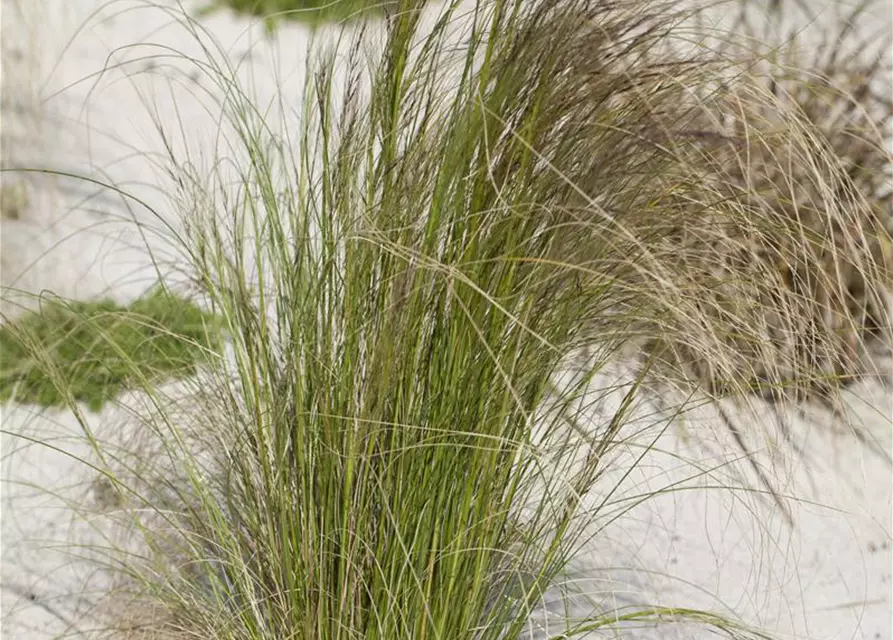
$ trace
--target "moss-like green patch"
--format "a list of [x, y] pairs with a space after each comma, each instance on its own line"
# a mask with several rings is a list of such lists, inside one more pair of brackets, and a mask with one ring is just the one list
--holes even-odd
[[235, 11], [265, 18], [268, 31], [273, 31], [279, 19], [292, 19], [315, 25], [327, 22], [337, 22], [371, 16], [382, 15], [383, 6], [394, 0], [211, 0], [210, 4], [201, 10], [202, 15], [223, 7], [229, 7]]
[[0, 327], [0, 401], [14, 400], [48, 406], [62, 406], [69, 395], [96, 411], [125, 389], [133, 387], [141, 380], [177, 379], [193, 374], [198, 360], [211, 351], [218, 351], [221, 343], [218, 320], [191, 303], [159, 287], [126, 308], [111, 301], [85, 302], [66, 302], [55, 300], [43, 304], [40, 310]]

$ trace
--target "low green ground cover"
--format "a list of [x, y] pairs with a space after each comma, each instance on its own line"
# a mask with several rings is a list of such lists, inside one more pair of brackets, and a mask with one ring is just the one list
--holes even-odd
[[384, 7], [389, 4], [389, 0], [213, 0], [201, 12], [208, 13], [221, 8], [228, 7], [238, 12], [265, 18], [268, 29], [273, 30], [280, 19], [298, 20], [312, 24], [328, 22], [337, 22], [375, 15], [380, 15]]
[[68, 302], [52, 300], [14, 322], [0, 326], [0, 400], [36, 403], [43, 406], [63, 406], [68, 398], [85, 403], [92, 410], [99, 410], [104, 404], [131, 385], [140, 374], [148, 380], [179, 378], [193, 373], [197, 362], [205, 352], [218, 349], [220, 341], [215, 319], [190, 302], [157, 287], [147, 295], [125, 308], [109, 300]]

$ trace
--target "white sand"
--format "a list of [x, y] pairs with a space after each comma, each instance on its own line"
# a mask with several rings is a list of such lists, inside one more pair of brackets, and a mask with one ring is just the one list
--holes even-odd
[[[194, 39], [159, 8], [128, 1], [107, 5], [101, 18], [92, 14], [103, 0], [3, 0], [3, 150], [5, 162], [85, 174], [126, 187], [155, 210], [134, 204], [130, 212], [118, 198], [68, 178], [28, 175], [29, 196], [18, 220], [4, 220], [0, 240], [0, 284], [33, 292], [47, 291], [82, 298], [106, 294], [125, 302], [139, 296], [154, 280], [154, 267], [144, 239], [134, 231], [133, 218], [157, 230], [163, 221], [177, 224], [152, 155], [163, 151], [156, 123], [199, 164], [214, 159], [218, 124], [201, 89], [213, 89], [206, 77], [190, 77], [195, 66], [159, 46], [166, 45], [183, 55], [199, 55]], [[787, 638], [892, 640], [891, 468], [818, 417], [795, 422], [795, 436], [806, 451], [805, 460], [787, 450], [778, 462], [786, 493], [799, 499], [790, 503], [797, 527], [791, 530], [779, 513], [750, 493], [706, 487], [670, 493], [642, 502], [603, 529], [574, 565], [575, 585], [599, 608], [642, 602], [703, 608], [739, 618]], [[76, 458], [93, 459], [72, 416], [50, 411], [39, 415], [27, 407], [6, 407], [2, 417], [2, 638], [14, 640], [90, 636], [97, 623], [93, 612], [109, 579], [86, 558], [111, 529], [95, 509], [97, 475]], [[748, 466], [729, 462], [734, 453], [714, 414], [706, 410], [686, 421], [685, 429], [670, 428], [610, 499], [613, 511], [636, 502], [633, 498], [668, 486], [735, 485]], [[221, 12], [201, 22], [233, 62], [242, 60], [240, 78], [251, 79], [258, 98], [269, 99], [279, 91], [295, 105], [299, 104], [309, 32], [299, 25], [283, 26], [275, 40], [266, 39], [261, 28]], [[864, 386], [852, 403], [858, 419], [890, 446], [891, 399], [882, 389]], [[708, 637], [702, 626], [623, 629], [628, 638]], [[124, 419], [117, 409], [90, 418], [103, 434], [116, 438]], [[148, 238], [165, 274], [179, 269], [162, 238]], [[561, 608], [547, 602], [535, 621], [557, 634]], [[625, 455], [638, 456], [657, 424]], [[585, 615], [590, 605], [579, 595], [571, 613]], [[53, 448], [29, 442], [20, 436], [51, 441]], [[883, 11], [868, 23], [884, 27]], [[4, 184], [21, 179], [4, 175]], [[606, 495], [591, 496], [594, 505]]]

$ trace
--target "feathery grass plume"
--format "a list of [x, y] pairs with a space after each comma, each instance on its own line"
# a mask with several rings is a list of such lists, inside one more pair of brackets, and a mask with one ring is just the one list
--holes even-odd
[[[308, 83], [302, 128], [296, 141], [278, 129], [235, 84], [226, 65], [215, 68], [236, 133], [238, 184], [234, 190], [222, 174], [206, 179], [184, 164], [177, 173], [184, 213], [185, 241], [202, 293], [222, 320], [230, 342], [227, 360], [212, 362], [183, 404], [150, 387], [143, 431], [156, 437], [132, 467], [111, 472], [132, 505], [149, 550], [143, 563], [131, 557], [124, 566], [141, 610], [162, 613], [146, 622], [149, 635], [211, 638], [440, 639], [525, 637], [528, 615], [577, 547], [590, 514], [579, 503], [597, 480], [639, 388], [633, 384], [615, 417], [582, 440], [571, 436], [592, 377], [628, 335], [627, 325], [650, 293], [628, 287], [663, 229], [636, 236], [630, 221], [663, 220], [675, 208], [661, 179], [678, 160], [643, 134], [664, 118], [688, 119], [685, 91], [703, 77], [705, 66], [667, 61], [664, 42], [681, 19], [670, 3], [500, 0], [449, 4], [432, 26], [420, 22], [420, 3], [406, 0], [388, 21], [383, 53], [364, 67], [360, 39], [350, 48], [345, 77], [336, 73], [336, 55], [323, 59]], [[594, 354], [571, 383], [556, 387], [555, 381], [582, 346]], [[688, 612], [709, 625], [733, 629], [715, 617]], [[463, 39], [457, 53], [446, 32]], [[599, 625], [619, 619], [608, 610]]]

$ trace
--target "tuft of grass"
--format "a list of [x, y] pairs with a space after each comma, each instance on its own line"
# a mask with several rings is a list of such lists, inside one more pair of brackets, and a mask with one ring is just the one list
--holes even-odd
[[[845, 425], [842, 393], [866, 378], [891, 383], [888, 360], [893, 340], [893, 225], [890, 138], [893, 133], [893, 104], [883, 92], [890, 74], [889, 32], [869, 40], [853, 31], [853, 24], [870, 3], [858, 3], [838, 28], [804, 54], [794, 41], [775, 46], [757, 39], [756, 27], [742, 20], [735, 23], [751, 40], [728, 37], [721, 41], [721, 55], [749, 61], [744, 77], [717, 81], [718, 98], [703, 102], [704, 110], [665, 140], [694, 171], [680, 181], [699, 180], [698, 193], [685, 189], [679, 205], [697, 224], [677, 225], [660, 260], [666, 296], [648, 330], [643, 350], [661, 361], [660, 371], [689, 394], [695, 388], [714, 398], [758, 397], [771, 405], [783, 436], [790, 442], [790, 428], [782, 417], [789, 408], [827, 410]], [[722, 418], [748, 454], [746, 427], [733, 424], [723, 411]], [[868, 442], [875, 451], [890, 461], [891, 454], [875, 441]], [[863, 440], [867, 435], [853, 428], [854, 435]], [[773, 484], [760, 472], [769, 490]]]
[[873, 356], [890, 348], [893, 325], [889, 306], [893, 277], [893, 188], [890, 184], [889, 136], [893, 135], [893, 103], [881, 92], [890, 73], [889, 34], [867, 41], [852, 32], [855, 20], [871, 3], [863, 1], [805, 58], [792, 41], [774, 49], [745, 88], [730, 86], [696, 126], [680, 133], [676, 145], [687, 148], [690, 163], [700, 166], [714, 200], [734, 201], [740, 210], [733, 216], [706, 216], [705, 231], [691, 233], [679, 243], [691, 247], [694, 259], [684, 273], [700, 273], [706, 296], [701, 299], [712, 315], [711, 330], [724, 329], [726, 336], [717, 335], [714, 352], [693, 359], [678, 353], [685, 362], [703, 361], [688, 372], [716, 393], [742, 384], [769, 398], [835, 404], [839, 390], [865, 377], [884, 377]]
[[43, 406], [64, 406], [69, 399], [84, 403], [94, 412], [136, 382], [136, 373], [155, 381], [192, 375], [199, 360], [204, 360], [206, 352], [219, 350], [220, 338], [216, 321], [193, 304], [159, 287], [125, 308], [111, 301], [69, 302], [54, 299], [42, 304], [39, 310], [0, 326], [0, 400], [34, 403]]
[[[870, 295], [882, 296], [887, 270], [873, 246], [883, 240], [874, 206], [815, 122], [786, 106], [738, 61], [707, 53], [679, 55], [670, 45], [687, 18], [671, 1], [491, 0], [448, 4], [433, 25], [420, 20], [421, 1], [403, 0], [387, 25], [382, 51], [367, 58], [362, 33], [342, 51], [323, 52], [308, 80], [299, 131], [278, 126], [236, 85], [234, 70], [205, 50], [236, 136], [220, 146], [238, 158], [219, 158], [220, 174], [200, 175], [188, 158], [171, 158], [184, 229], [181, 244], [228, 340], [226, 354], [191, 382], [185, 407], [142, 379], [150, 409], [142, 418], [155, 442], [107, 471], [147, 550], [116, 564], [137, 604], [129, 607], [148, 635], [243, 640], [291, 638], [395, 640], [528, 638], [531, 614], [593, 531], [611, 498], [587, 503], [620, 444], [644, 381], [671, 379], [733, 399], [768, 389], [808, 388], [822, 377], [862, 376], [861, 360], [836, 358], [842, 325], [863, 341], [865, 318], [852, 311], [838, 324], [828, 311], [849, 308], [841, 273], [857, 273]], [[609, 607], [559, 633], [566, 637], [645, 619], [698, 621], [736, 636], [759, 635], [708, 612], [644, 605], [620, 611]], [[593, 379], [621, 350], [631, 345], [644, 364], [611, 417], [592, 425]]]
[[[212, 369], [188, 392], [189, 416], [154, 390], [145, 432], [155, 434], [157, 456], [139, 453], [133, 466], [109, 471], [129, 494], [149, 552], [124, 564], [137, 610], [153, 614], [135, 622], [156, 633], [220, 639], [520, 639], [527, 634], [530, 617], [600, 515], [583, 501], [601, 477], [636, 402], [638, 384], [632, 384], [608, 423], [583, 430], [592, 415], [591, 381], [626, 339], [635, 306], [629, 289], [654, 240], [629, 233], [630, 221], [663, 220], [673, 213], [660, 175], [679, 164], [646, 134], [671, 107], [682, 121], [693, 117], [684, 95], [702, 78], [704, 66], [668, 60], [663, 42], [679, 18], [670, 3], [497, 0], [448, 4], [432, 27], [420, 21], [421, 2], [404, 1], [389, 24], [382, 54], [365, 59], [362, 33], [341, 52], [324, 52], [309, 76], [300, 131], [290, 132], [260, 113], [222, 62], [216, 70], [236, 136], [238, 178], [201, 176], [183, 159], [172, 158], [185, 232], [183, 248], [192, 259], [197, 285], [221, 318], [230, 341], [227, 364]], [[617, 613], [607, 609], [588, 622], [613, 625]], [[651, 303], [648, 289], [640, 286], [639, 313]], [[627, 312], [611, 312], [619, 299], [628, 300]]]

